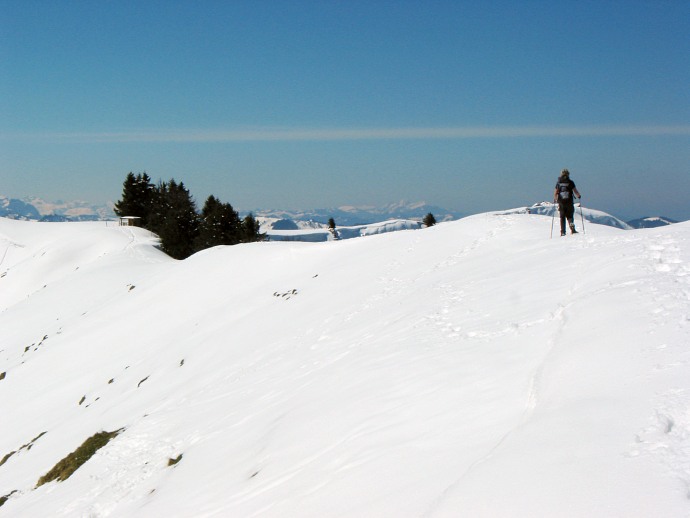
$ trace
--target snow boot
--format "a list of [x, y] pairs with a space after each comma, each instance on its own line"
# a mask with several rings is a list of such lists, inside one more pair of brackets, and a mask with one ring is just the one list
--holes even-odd
[[571, 224], [570, 226], [571, 234], [576, 234], [578, 233], [575, 228], [574, 224]]

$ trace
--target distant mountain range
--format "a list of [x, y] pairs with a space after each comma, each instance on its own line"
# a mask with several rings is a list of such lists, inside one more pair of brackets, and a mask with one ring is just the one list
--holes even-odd
[[[590, 209], [585, 209], [584, 218], [592, 222], [626, 230], [632, 229], [653, 228], [677, 223], [677, 221], [667, 217], [647, 217], [635, 219], [625, 222], [609, 214], [603, 212]], [[557, 208], [552, 202], [540, 202], [526, 209], [533, 214], [540, 214], [550, 216], [557, 212]]]
[[[315, 227], [327, 224], [329, 219], [333, 218], [339, 226], [365, 225], [392, 219], [400, 219], [421, 220], [427, 213], [432, 213], [438, 222], [453, 220], [468, 215], [419, 202], [413, 203], [402, 201], [381, 207], [363, 207], [347, 206], [332, 208], [287, 211], [271, 209], [258, 209], [251, 211], [256, 217], [264, 219], [298, 221], [306, 224], [313, 223]], [[0, 216], [14, 219], [48, 221], [83, 221], [112, 219], [116, 217], [113, 211], [114, 203], [100, 206], [81, 201], [63, 202], [50, 202], [34, 197], [15, 199], [0, 195]], [[239, 211], [242, 216], [247, 215], [250, 211]]]
[[666, 217], [646, 217], [633, 220], [627, 222], [627, 224], [634, 228], [653, 228], [673, 224], [678, 222]]
[[347, 226], [366, 225], [392, 219], [422, 220], [429, 213], [433, 214], [437, 222], [456, 220], [468, 215], [463, 213], [448, 210], [440, 207], [429, 205], [423, 202], [413, 202], [402, 201], [381, 207], [365, 206], [343, 206], [336, 208], [313, 209], [301, 211], [294, 211], [263, 209], [258, 209], [251, 212], [260, 219], [271, 219], [281, 221], [288, 221], [311, 222], [325, 226], [332, 217], [338, 226]]
[[[420, 202], [401, 201], [380, 207], [368, 206], [343, 206], [335, 208], [328, 208], [301, 210], [258, 209], [251, 211], [257, 218], [272, 225], [275, 230], [285, 230], [310, 227], [318, 228], [326, 225], [332, 217], [339, 227], [346, 226], [368, 225], [393, 219], [420, 221], [430, 212], [438, 222], [460, 219], [468, 214], [450, 210]], [[48, 202], [36, 197], [16, 199], [0, 195], [0, 216], [12, 219], [44, 221], [87, 221], [115, 219], [114, 205], [111, 201], [104, 205], [95, 205], [82, 201], [66, 201]], [[596, 222], [622, 228], [649, 228], [672, 224], [677, 222], [667, 217], [646, 217], [633, 220], [624, 223], [614, 217], [610, 216], [612, 223], [602, 217]], [[549, 209], [536, 203], [532, 208], [535, 213], [550, 214]], [[250, 211], [240, 211], [242, 217]]]
[[36, 197], [31, 197], [20, 199], [15, 199], [0, 195], [0, 217], [23, 220], [52, 221], [95, 221], [111, 219], [115, 218], [112, 201], [105, 205], [93, 205], [83, 201], [65, 201], [49, 202]]
[[[593, 223], [604, 225], [625, 230], [631, 230], [633, 227], [627, 223], [605, 212], [587, 208], [582, 209], [578, 207], [576, 210], [576, 226], [582, 217], [586, 220]], [[523, 209], [515, 209], [511, 212], [520, 212], [525, 211], [531, 214], [538, 214], [553, 217], [558, 215], [558, 205], [551, 202], [541, 202]]]

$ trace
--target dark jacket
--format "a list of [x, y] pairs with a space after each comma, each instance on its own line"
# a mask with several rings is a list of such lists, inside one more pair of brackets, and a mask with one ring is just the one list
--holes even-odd
[[555, 190], [559, 204], [564, 203], [573, 203], [573, 193], [578, 193], [575, 184], [569, 177], [565, 176], [560, 176], [557, 181], [555, 188]]

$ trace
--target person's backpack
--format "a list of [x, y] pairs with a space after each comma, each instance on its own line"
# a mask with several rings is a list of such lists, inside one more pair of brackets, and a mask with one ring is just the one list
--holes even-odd
[[564, 201], [571, 200], [573, 196], [573, 182], [568, 178], [559, 177], [557, 185], [559, 197], [559, 199]]

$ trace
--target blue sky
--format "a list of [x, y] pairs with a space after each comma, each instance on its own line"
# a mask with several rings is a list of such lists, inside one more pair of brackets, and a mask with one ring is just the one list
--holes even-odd
[[302, 209], [346, 205], [382, 205], [402, 199], [421, 201], [468, 213], [514, 207], [550, 199], [559, 169], [569, 167], [586, 205], [625, 218], [658, 214], [690, 220], [690, 3], [684, 0], [472, 1], [133, 1], [68, 1], [0, 0], [0, 193], [15, 198], [33, 194], [49, 200], [82, 199], [96, 203], [119, 199], [126, 173], [146, 171], [154, 180], [174, 178], [185, 183], [200, 205], [210, 193], [240, 209], [265, 208]]

